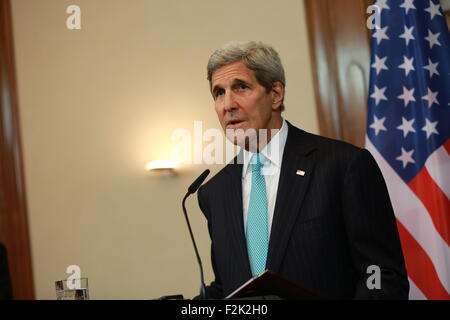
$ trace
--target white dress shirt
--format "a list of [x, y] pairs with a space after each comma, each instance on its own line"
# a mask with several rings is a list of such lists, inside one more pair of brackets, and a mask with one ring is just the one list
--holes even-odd
[[[273, 217], [280, 174], [283, 154], [288, 134], [288, 129], [286, 121], [283, 118], [282, 126], [278, 132], [260, 152], [265, 157], [264, 165], [261, 170], [262, 175], [264, 175], [266, 187], [268, 216], [268, 230], [269, 238], [271, 229]], [[249, 163], [254, 153], [242, 149], [243, 155], [242, 189], [244, 229], [246, 234], [247, 219], [250, 197], [252, 181], [252, 172], [249, 168]]]

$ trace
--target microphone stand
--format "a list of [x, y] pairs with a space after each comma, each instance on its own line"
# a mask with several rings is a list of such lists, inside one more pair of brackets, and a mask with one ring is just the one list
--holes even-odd
[[182, 205], [184, 214], [189, 231], [191, 239], [192, 240], [195, 252], [200, 268], [200, 278], [201, 282], [200, 289], [200, 299], [206, 299], [206, 287], [204, 281], [204, 277], [202, 264], [201, 260], [196, 244], [194, 237], [189, 220], [187, 215], [187, 211], [185, 206], [185, 202], [186, 200], [192, 193], [188, 192], [184, 197], [182, 201]]

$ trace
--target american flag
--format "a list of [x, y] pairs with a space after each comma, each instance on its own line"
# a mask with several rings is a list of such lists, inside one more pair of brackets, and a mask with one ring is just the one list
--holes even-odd
[[380, 27], [372, 29], [372, 53], [366, 145], [378, 162], [386, 181], [395, 212], [411, 288], [410, 299], [450, 299], [450, 134], [450, 35], [439, 0], [379, 0], [374, 3], [381, 11]]

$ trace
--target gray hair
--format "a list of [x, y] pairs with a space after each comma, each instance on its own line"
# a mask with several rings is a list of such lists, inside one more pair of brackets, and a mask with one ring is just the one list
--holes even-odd
[[[222, 46], [213, 53], [209, 59], [207, 67], [207, 78], [210, 84], [210, 90], [212, 85], [211, 81], [213, 72], [219, 68], [228, 64], [242, 61], [249, 69], [253, 70], [256, 79], [268, 92], [272, 89], [274, 82], [281, 82], [284, 88], [286, 84], [284, 68], [283, 67], [279, 55], [272, 47], [261, 42], [256, 42], [252, 41], [246, 42], [240, 42], [232, 41]], [[281, 112], [285, 109], [283, 100], [281, 106]]]

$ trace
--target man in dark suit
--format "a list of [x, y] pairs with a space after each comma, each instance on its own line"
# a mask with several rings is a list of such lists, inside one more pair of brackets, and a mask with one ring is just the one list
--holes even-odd
[[[232, 42], [215, 51], [208, 62], [208, 76], [218, 118], [229, 140], [242, 147], [241, 154], [198, 190], [199, 206], [207, 219], [212, 245], [212, 263], [216, 279], [207, 288], [207, 298], [222, 299], [251, 278], [268, 269], [325, 298], [338, 299], [407, 299], [409, 286], [394, 214], [386, 186], [376, 162], [368, 151], [346, 143], [314, 135], [298, 129], [282, 118], [285, 82], [284, 71], [278, 55], [274, 49], [264, 44], [252, 42], [240, 43]], [[368, 280], [373, 274], [373, 265], [379, 272], [379, 285], [371, 286]]]

